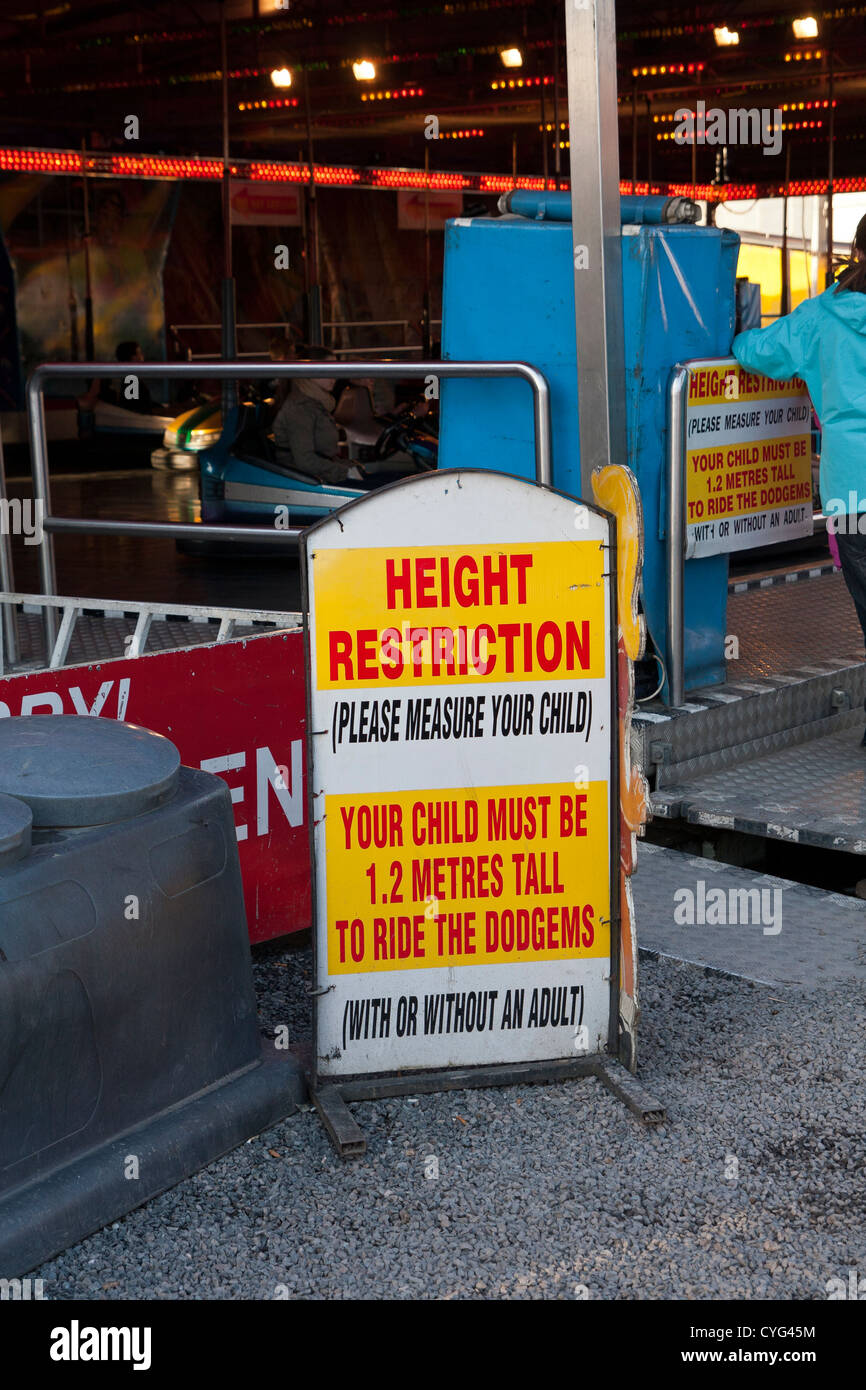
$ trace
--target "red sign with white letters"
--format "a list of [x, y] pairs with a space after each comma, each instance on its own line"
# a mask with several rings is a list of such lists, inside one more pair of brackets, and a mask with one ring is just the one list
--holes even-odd
[[0, 717], [36, 714], [77, 714], [122, 719], [166, 735], [178, 747], [183, 764], [222, 775], [231, 790], [251, 942], [259, 942], [311, 926], [310, 862], [304, 778], [305, 690], [303, 637], [299, 631], [269, 633], [217, 644], [0, 678]]

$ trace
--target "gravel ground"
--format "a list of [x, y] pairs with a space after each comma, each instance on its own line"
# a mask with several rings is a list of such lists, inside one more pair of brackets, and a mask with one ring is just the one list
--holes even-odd
[[[593, 1078], [559, 1085], [462, 1092], [353, 1106], [369, 1142], [366, 1157], [345, 1163], [336, 1158], [313, 1111], [300, 1113], [34, 1273], [45, 1280], [46, 1299], [465, 1298], [824, 1299], [826, 1280], [866, 1270], [866, 1175], [864, 1171], [866, 1008], [862, 987], [853, 983], [810, 991], [753, 986], [662, 959], [644, 963], [641, 1079], [668, 1107], [668, 1123], [648, 1131]], [[256, 965], [263, 1026], [289, 1022], [293, 1038], [309, 1036], [309, 951], [260, 952]]]

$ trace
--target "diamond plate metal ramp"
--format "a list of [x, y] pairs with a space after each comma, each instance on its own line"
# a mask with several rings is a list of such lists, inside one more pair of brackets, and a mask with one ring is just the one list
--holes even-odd
[[757, 585], [737, 584], [728, 604], [727, 628], [739, 642], [739, 659], [729, 663], [728, 684], [691, 691], [682, 707], [667, 708], [652, 702], [641, 707], [632, 725], [632, 756], [651, 777], [653, 816], [834, 850], [866, 854], [866, 751], [858, 747], [863, 730], [866, 669], [862, 659], [862, 634], [841, 575], [815, 570], [815, 577], [803, 578], [801, 573], [760, 578]]
[[656, 846], [638, 844], [638, 871], [632, 880], [640, 949], [770, 985], [812, 988], [834, 980], [857, 979], [866, 985], [866, 902]]
[[719, 828], [866, 856], [866, 749], [860, 746], [863, 730], [863, 711], [852, 711], [842, 718], [842, 728], [827, 735], [717, 771], [684, 780], [652, 793], [653, 812], [663, 817], [684, 819], [691, 824]]
[[816, 577], [796, 582], [764, 582], [738, 593], [736, 583], [729, 595], [727, 609], [727, 632], [737, 638], [739, 656], [730, 663], [729, 680], [762, 679], [801, 663], [862, 661], [864, 638], [841, 572], [827, 574], [814, 572]]
[[[841, 575], [817, 572], [819, 577], [795, 582], [760, 581], [762, 586], [728, 596], [727, 631], [738, 642], [738, 659], [729, 661], [726, 684], [689, 691], [683, 706], [669, 708], [656, 701], [640, 705], [633, 720], [633, 756], [653, 777], [656, 788], [676, 784], [699, 773], [711, 772], [841, 729], [846, 712], [862, 706], [866, 695], [866, 666], [863, 662], [863, 640], [856, 614]], [[661, 802], [655, 814], [666, 814]]]

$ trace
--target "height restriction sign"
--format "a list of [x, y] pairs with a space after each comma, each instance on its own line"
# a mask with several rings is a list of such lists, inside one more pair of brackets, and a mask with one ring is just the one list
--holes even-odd
[[309, 782], [314, 867], [316, 983], [315, 1072], [323, 1078], [564, 1059], [616, 1049], [617, 951], [611, 920], [617, 905], [616, 654], [611, 522], [606, 513], [514, 478], [485, 471], [432, 473], [376, 492], [308, 530], [302, 547], [308, 600]]
[[777, 381], [745, 371], [733, 358], [694, 360], [688, 363], [689, 379], [685, 432], [686, 506], [686, 558], [695, 558], [780, 542], [813, 534], [811, 459], [811, 403], [805, 387], [799, 380]]

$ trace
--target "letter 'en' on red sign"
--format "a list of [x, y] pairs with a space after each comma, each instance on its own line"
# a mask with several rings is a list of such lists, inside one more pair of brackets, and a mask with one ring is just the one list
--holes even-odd
[[596, 507], [491, 471], [439, 472], [381, 489], [311, 528], [301, 544], [307, 604], [309, 822], [314, 856], [315, 1080], [394, 1076], [396, 1072], [551, 1063], [620, 1053], [620, 762], [618, 626], [613, 518]]

